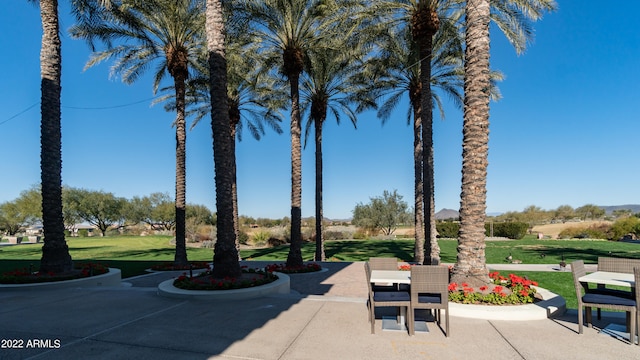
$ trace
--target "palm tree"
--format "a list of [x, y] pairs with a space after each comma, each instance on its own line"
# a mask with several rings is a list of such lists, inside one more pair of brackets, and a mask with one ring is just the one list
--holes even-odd
[[[174, 261], [176, 265], [188, 265], [185, 234], [186, 182], [186, 136], [185, 105], [186, 83], [189, 76], [189, 68], [195, 66], [203, 39], [201, 31], [204, 27], [204, 12], [200, 0], [132, 0], [125, 4], [113, 5], [103, 10], [99, 16], [91, 21], [80, 21], [69, 30], [73, 37], [87, 40], [94, 53], [85, 68], [88, 68], [108, 59], [113, 59], [112, 73], [121, 75], [125, 83], [134, 83], [151, 63], [156, 60], [160, 62], [154, 77], [154, 94], [167, 73], [172, 77], [174, 83], [176, 104], [176, 191], [175, 205], [176, 215], [176, 249]], [[102, 41], [106, 46], [106, 50], [95, 52], [94, 40]]]
[[460, 282], [465, 281], [471, 284], [490, 282], [486, 265], [485, 248], [486, 186], [489, 124], [490, 79], [489, 74], [489, 23], [493, 19], [519, 53], [523, 51], [532, 34], [526, 19], [537, 20], [542, 16], [543, 10], [555, 10], [555, 1], [548, 0], [467, 0], [465, 10], [465, 64], [462, 177], [461, 194], [460, 223], [457, 261], [453, 270], [452, 281]]
[[[309, 52], [309, 59], [307, 70], [303, 76], [301, 85], [302, 99], [302, 109], [309, 109], [309, 115], [306, 123], [305, 140], [305, 146], [312, 126], [314, 130], [315, 152], [315, 237], [316, 246], [315, 261], [325, 261], [322, 231], [323, 219], [323, 172], [322, 149], [322, 132], [323, 126], [329, 111], [334, 116], [338, 124], [340, 124], [342, 114], [346, 115], [355, 128], [357, 121], [356, 113], [375, 105], [367, 96], [363, 96], [354, 89], [359, 86], [354, 80], [358, 79], [355, 75], [360, 68], [360, 62], [356, 61], [357, 57], [353, 51], [345, 51], [346, 47], [341, 43], [328, 48], [315, 49]], [[358, 105], [355, 110], [350, 105]]]
[[301, 266], [303, 262], [301, 251], [302, 240], [301, 227], [301, 197], [302, 193], [301, 152], [301, 124], [299, 82], [300, 76], [308, 59], [308, 51], [324, 41], [331, 38], [332, 34], [328, 31], [329, 19], [328, 15], [340, 9], [333, 0], [244, 0], [238, 2], [237, 7], [243, 11], [245, 21], [252, 25], [247, 28], [252, 37], [260, 40], [264, 52], [269, 55], [264, 66], [266, 70], [275, 69], [289, 81], [291, 106], [291, 120], [290, 124], [291, 144], [291, 242], [286, 266], [293, 267]]
[[[432, 117], [431, 67], [433, 51], [433, 38], [440, 31], [457, 40], [456, 14], [453, 10], [456, 4], [454, 0], [401, 0], [399, 1], [381, 1], [373, 3], [363, 14], [365, 18], [376, 18], [379, 20], [365, 21], [367, 26], [381, 29], [383, 34], [390, 29], [397, 34], [410, 31], [411, 37], [407, 38], [416, 54], [415, 63], [420, 68], [419, 77], [414, 85], [415, 88], [410, 96], [418, 96], [420, 107], [413, 107], [416, 116], [414, 121], [415, 191], [415, 225], [416, 233], [415, 260], [420, 263], [424, 263], [427, 254], [426, 263], [439, 260], [439, 247], [436, 240], [434, 197], [432, 127], [433, 115]], [[425, 214], [429, 217], [428, 226], [424, 226]], [[426, 250], [424, 250], [425, 238], [429, 239]]]
[[[423, 122], [425, 118], [432, 119], [431, 111], [423, 111], [422, 102], [421, 64], [418, 49], [408, 28], [399, 28], [400, 34], [389, 31], [377, 41], [380, 47], [379, 53], [368, 62], [374, 87], [367, 90], [373, 92], [377, 98], [386, 98], [377, 114], [384, 122], [389, 118], [405, 93], [409, 96], [408, 122], [413, 116], [414, 138], [414, 161], [415, 179], [414, 183], [415, 199], [414, 211], [415, 231], [414, 261], [421, 263], [425, 262], [425, 255], [428, 259], [439, 257], [439, 248], [433, 231], [425, 252], [425, 233], [423, 207], [423, 196], [433, 199], [433, 187], [429, 193], [423, 186], [423, 142], [431, 144], [431, 129], [425, 136]], [[461, 42], [456, 32], [438, 31], [433, 40], [433, 56], [431, 56], [431, 74], [429, 85], [439, 89], [458, 104], [462, 102], [461, 90], [462, 86], [462, 51]], [[442, 102], [438, 93], [430, 90], [432, 100], [440, 109], [440, 116], [444, 118]], [[424, 170], [432, 174], [433, 162], [425, 162]], [[430, 226], [435, 227], [435, 220]], [[433, 152], [432, 145], [428, 147]]]
[[[231, 144], [235, 168], [236, 138], [242, 142], [242, 130], [246, 128], [254, 139], [259, 140], [265, 133], [264, 125], [268, 126], [280, 135], [283, 131], [280, 126], [282, 119], [281, 111], [286, 107], [287, 96], [282, 83], [264, 73], [259, 71], [260, 56], [257, 51], [257, 46], [236, 35], [235, 41], [227, 46], [227, 98], [229, 109], [230, 130], [232, 140]], [[187, 110], [186, 116], [193, 116], [191, 130], [206, 116], [210, 116], [211, 110], [211, 102], [210, 98], [208, 60], [203, 58], [199, 70], [199, 74], [188, 81], [186, 98]], [[234, 176], [233, 187], [234, 224], [236, 235], [236, 247], [239, 252], [239, 228], [237, 194], [237, 183]], [[175, 111], [175, 99], [171, 94], [155, 99], [154, 102], [165, 102], [165, 110], [170, 111]], [[173, 91], [173, 87], [165, 87], [161, 91]]]
[[44, 234], [40, 271], [59, 273], [73, 270], [73, 264], [65, 238], [62, 205], [62, 188], [61, 171], [62, 167], [61, 144], [61, 42], [59, 34], [58, 0], [40, 0], [40, 11], [43, 30], [42, 44], [40, 57], [41, 71], [41, 175], [42, 197], [42, 215]]
[[214, 251], [214, 277], [221, 278], [228, 277], [238, 277], [241, 273], [238, 250], [236, 243], [236, 233], [234, 221], [233, 186], [235, 179], [235, 156], [233, 152], [227, 93], [227, 64], [225, 50], [225, 25], [222, 0], [206, 0], [206, 31], [209, 71], [209, 85], [211, 104], [211, 123], [213, 135], [214, 164], [215, 174], [217, 219], [217, 239]]

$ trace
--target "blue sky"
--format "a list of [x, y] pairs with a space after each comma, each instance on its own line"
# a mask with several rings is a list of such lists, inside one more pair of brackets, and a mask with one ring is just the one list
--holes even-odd
[[[536, 38], [523, 55], [518, 56], [499, 32], [492, 30], [491, 66], [507, 75], [500, 87], [504, 99], [491, 104], [487, 213], [520, 211], [531, 204], [551, 210], [565, 204], [577, 207], [586, 204], [615, 205], [640, 203], [640, 194], [637, 190], [640, 168], [636, 164], [640, 123], [636, 105], [640, 96], [640, 36], [637, 19], [640, 2], [619, 0], [606, 3], [593, 0], [560, 0], [558, 12], [548, 14], [535, 25]], [[160, 192], [175, 194], [175, 130], [170, 126], [176, 115], [164, 111], [161, 105], [149, 106], [153, 96], [151, 73], [132, 85], [124, 85], [119, 78], [109, 78], [109, 63], [82, 71], [90, 53], [84, 42], [70, 39], [65, 31], [73, 24], [66, 1], [60, 0], [63, 36], [62, 120], [63, 142], [63, 183], [68, 186], [107, 191], [126, 198]], [[410, 205], [413, 200], [412, 130], [406, 123], [406, 107], [401, 106], [383, 127], [373, 112], [360, 114], [357, 131], [347, 120], [338, 126], [333, 118], [326, 123], [324, 133], [324, 217], [335, 219], [349, 218], [356, 204], [395, 188]], [[23, 191], [39, 183], [40, 89], [39, 58], [41, 31], [38, 8], [23, 1], [0, 1], [0, 45], [4, 50], [0, 63], [4, 71], [0, 80], [4, 95], [0, 99], [0, 161], [1, 165], [0, 203], [13, 200]], [[246, 134], [237, 146], [239, 214], [272, 218], [290, 217], [290, 141], [288, 120], [283, 123], [283, 135], [270, 131], [258, 142]], [[462, 112], [448, 103], [445, 121], [436, 117], [434, 128], [436, 209], [460, 209]], [[187, 134], [187, 202], [206, 205], [215, 212], [215, 196], [211, 128], [204, 121]], [[314, 148], [311, 142], [303, 152], [303, 191], [302, 216], [314, 215]]]

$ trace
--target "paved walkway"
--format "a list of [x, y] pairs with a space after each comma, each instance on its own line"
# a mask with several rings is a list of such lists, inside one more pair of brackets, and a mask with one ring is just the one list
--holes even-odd
[[[381, 320], [376, 321], [376, 334], [370, 334], [365, 301], [367, 291], [362, 263], [324, 263], [328, 271], [310, 274], [291, 275], [292, 294], [258, 299], [228, 302], [171, 299], [158, 296], [155, 289], [158, 283], [179, 273], [160, 273], [123, 280], [129, 287], [0, 292], [0, 350], [0, 359], [332, 359], [630, 359], [640, 359], [640, 348], [598, 332], [597, 328], [585, 328], [582, 335], [577, 334], [577, 313], [571, 310], [559, 318], [533, 321], [493, 321], [451, 317], [451, 336], [447, 338], [435, 323], [428, 322], [429, 332], [410, 337], [404, 332], [381, 331]], [[612, 322], [624, 324], [624, 314], [606, 313], [602, 320], [596, 322], [596, 327], [603, 327]], [[21, 349], [6, 348], [21, 344]], [[258, 267], [263, 264], [250, 262]]]

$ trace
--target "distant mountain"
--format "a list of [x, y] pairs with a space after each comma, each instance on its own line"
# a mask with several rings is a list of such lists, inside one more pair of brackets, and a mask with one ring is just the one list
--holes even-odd
[[442, 220], [455, 219], [459, 218], [459, 212], [455, 210], [449, 209], [443, 209], [434, 214], [437, 221], [438, 220]]
[[597, 206], [604, 210], [606, 214], [611, 214], [616, 210], [631, 210], [631, 212], [635, 214], [636, 213], [640, 212], [640, 205], [636, 204], [628, 204], [630, 205], [625, 205], [605, 206]]

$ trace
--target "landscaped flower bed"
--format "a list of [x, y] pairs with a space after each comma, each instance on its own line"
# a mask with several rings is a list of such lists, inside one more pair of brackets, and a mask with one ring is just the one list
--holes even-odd
[[33, 271], [33, 269], [24, 268], [2, 273], [0, 276], [0, 284], [25, 284], [34, 283], [53, 282], [83, 278], [104, 274], [110, 271], [107, 265], [96, 263], [79, 263], [74, 265], [74, 270], [64, 273], [60, 273]]
[[151, 270], [158, 271], [169, 271], [186, 270], [190, 270], [209, 269], [211, 265], [207, 262], [202, 261], [198, 262], [191, 262], [187, 265], [177, 265], [172, 262], [167, 262], [160, 264], [151, 266]]
[[268, 284], [278, 279], [278, 276], [271, 272], [257, 269], [249, 269], [243, 265], [241, 277], [235, 278], [228, 277], [221, 279], [213, 277], [211, 269], [196, 276], [191, 277], [184, 273], [173, 282], [174, 287], [185, 290], [224, 290], [248, 288]]
[[301, 273], [316, 272], [322, 270], [322, 268], [319, 264], [315, 263], [308, 263], [301, 266], [295, 267], [289, 267], [284, 264], [273, 264], [265, 266], [265, 270], [269, 272], [278, 272], [290, 274]]
[[499, 272], [493, 272], [488, 275], [492, 280], [492, 284], [481, 286], [477, 290], [465, 283], [460, 284], [454, 283], [449, 284], [449, 301], [457, 303], [470, 304], [504, 305], [509, 304], [514, 305], [532, 303], [536, 300], [536, 289], [531, 286], [538, 286], [537, 282], [512, 274], [507, 277], [499, 275]]

